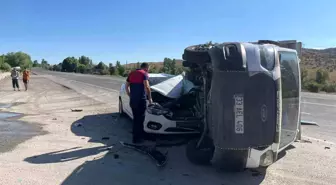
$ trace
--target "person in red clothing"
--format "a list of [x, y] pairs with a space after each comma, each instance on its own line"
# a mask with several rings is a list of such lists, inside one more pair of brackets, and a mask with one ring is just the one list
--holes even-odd
[[147, 63], [142, 63], [140, 67], [142, 68], [138, 69], [137, 69], [131, 72], [128, 76], [126, 86], [126, 92], [130, 98], [130, 106], [132, 110], [133, 116], [133, 143], [137, 143], [141, 142], [144, 138], [144, 132], [143, 125], [145, 118], [145, 112], [147, 107], [146, 102], [146, 95], [147, 95], [149, 103], [153, 103], [151, 95], [151, 92], [148, 80], [148, 76], [149, 64]]
[[28, 89], [28, 85], [30, 78], [30, 71], [29, 73], [28, 69], [25, 69], [23, 73], [23, 82], [25, 86], [25, 91], [29, 90]]

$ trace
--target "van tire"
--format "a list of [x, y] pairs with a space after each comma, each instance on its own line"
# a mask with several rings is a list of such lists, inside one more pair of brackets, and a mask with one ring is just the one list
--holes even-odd
[[215, 149], [212, 139], [208, 138], [210, 137], [205, 137], [199, 148], [197, 148], [197, 146], [199, 139], [196, 139], [192, 140], [187, 144], [186, 149], [186, 154], [189, 161], [194, 164], [201, 165], [209, 165], [214, 153]]
[[229, 172], [240, 172], [245, 170], [248, 156], [248, 150], [244, 149], [242, 150], [225, 150], [215, 151], [219, 154], [217, 154], [218, 157], [214, 163], [215, 163], [214, 166], [218, 167], [223, 170]]
[[210, 57], [208, 53], [209, 49], [209, 48], [204, 47], [200, 47], [203, 45], [192, 45], [194, 46], [190, 46], [186, 48], [185, 48], [184, 52], [182, 56], [183, 60], [185, 60], [189, 62], [198, 64], [199, 65], [203, 65], [210, 62]]

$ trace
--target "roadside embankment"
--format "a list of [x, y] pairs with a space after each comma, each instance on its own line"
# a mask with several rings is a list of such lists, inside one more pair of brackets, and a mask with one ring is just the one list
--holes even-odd
[[0, 80], [6, 79], [5, 78], [10, 76], [10, 73], [9, 72], [1, 73], [0, 71]]

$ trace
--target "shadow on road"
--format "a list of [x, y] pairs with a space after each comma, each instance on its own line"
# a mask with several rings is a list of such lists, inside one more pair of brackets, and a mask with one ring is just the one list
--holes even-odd
[[277, 161], [278, 161], [284, 157], [285, 157], [285, 156], [287, 152], [288, 151], [296, 148], [294, 147], [296, 146], [290, 145], [289, 146], [279, 153], [278, 156]]
[[78, 136], [90, 137], [89, 142], [100, 143], [105, 145], [103, 146], [91, 148], [74, 148], [43, 154], [39, 156], [33, 156], [25, 159], [27, 162], [36, 164], [64, 162], [102, 153], [102, 157], [87, 161], [83, 164], [79, 166], [63, 181], [62, 185], [90, 185], [95, 184], [103, 185], [108, 184], [119, 185], [141, 184], [152, 185], [166, 185], [175, 184], [179, 185], [202, 184], [223, 184], [256, 185], [261, 183], [265, 179], [266, 169], [249, 170], [239, 173], [229, 173], [218, 170], [210, 166], [197, 166], [190, 163], [185, 156], [185, 147], [181, 146], [169, 148], [160, 148], [160, 150], [169, 150], [167, 166], [159, 169], [150, 158], [135, 151], [122, 147], [119, 143], [119, 141], [129, 142], [131, 137], [131, 123], [129, 119], [122, 118], [118, 119], [118, 113], [94, 115], [86, 116], [72, 124], [71, 128], [72, 132]]

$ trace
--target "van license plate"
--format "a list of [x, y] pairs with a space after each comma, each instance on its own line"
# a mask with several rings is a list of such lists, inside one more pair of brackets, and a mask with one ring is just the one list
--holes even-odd
[[235, 133], [238, 134], [243, 134], [244, 132], [244, 98], [242, 94], [238, 94], [234, 95], [234, 100], [235, 104], [234, 105], [235, 123]]

